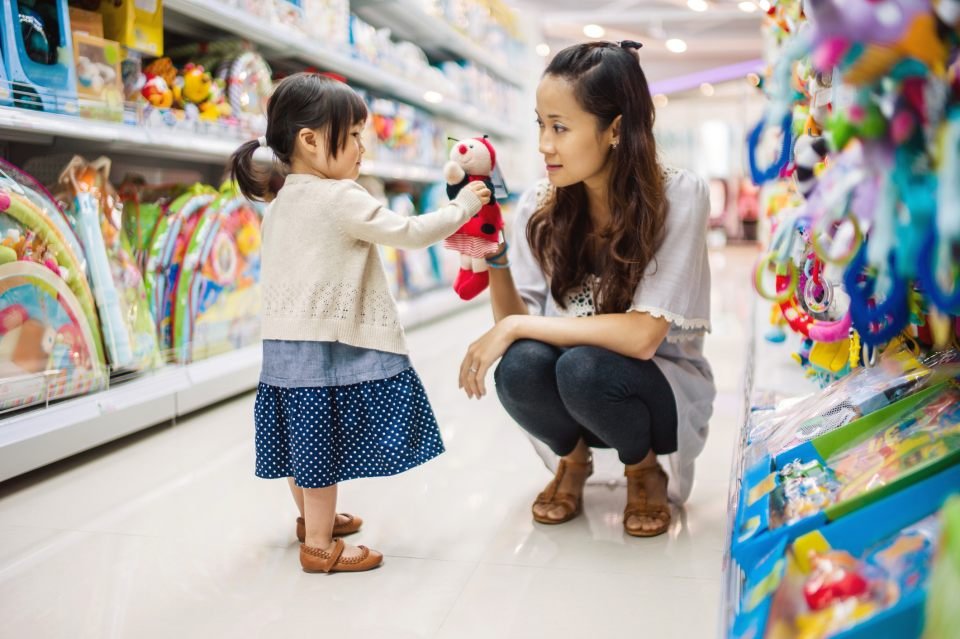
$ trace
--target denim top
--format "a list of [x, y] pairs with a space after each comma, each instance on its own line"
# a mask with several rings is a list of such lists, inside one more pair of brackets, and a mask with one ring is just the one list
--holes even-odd
[[341, 342], [263, 340], [263, 358], [260, 383], [286, 388], [340, 386], [393, 377], [411, 366], [409, 358], [405, 355], [352, 346]]

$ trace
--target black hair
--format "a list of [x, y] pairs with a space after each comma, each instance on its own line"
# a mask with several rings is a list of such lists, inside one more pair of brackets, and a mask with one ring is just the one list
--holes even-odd
[[[368, 113], [366, 105], [358, 93], [343, 82], [315, 73], [297, 73], [282, 80], [276, 87], [267, 105], [267, 125], [265, 140], [279, 162], [289, 168], [299, 130], [306, 128], [321, 131], [325, 135], [327, 147], [335, 159], [349, 141], [350, 128], [365, 121]], [[258, 140], [251, 140], [240, 146], [230, 158], [230, 171], [244, 196], [251, 200], [262, 200], [267, 192], [271, 172], [255, 167], [253, 156], [261, 144]]]

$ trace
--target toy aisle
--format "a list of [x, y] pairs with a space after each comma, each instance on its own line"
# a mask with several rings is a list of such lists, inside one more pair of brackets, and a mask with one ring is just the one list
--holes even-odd
[[[50, 0], [0, 0], [0, 603], [1, 637], [274, 637], [286, 632], [342, 633], [364, 638], [646, 636], [746, 639], [960, 639], [960, 157], [960, 2], [954, 0]], [[490, 149], [493, 192], [510, 232], [518, 205], [546, 176], [535, 113], [542, 70], [563, 47], [593, 40], [636, 43], [656, 111], [656, 139], [660, 164], [695, 174], [706, 184], [712, 330], [703, 346], [718, 392], [690, 498], [672, 503], [668, 533], [647, 539], [624, 534], [624, 463], [599, 451], [576, 518], [560, 527], [533, 523], [529, 506], [555, 468], [498, 403], [492, 368], [483, 400], [471, 403], [456, 382], [466, 349], [492, 327], [488, 291], [466, 302], [454, 289], [464, 262], [442, 242], [424, 249], [377, 248], [416, 366], [439, 422], [446, 453], [408, 473], [340, 483], [337, 504], [367, 520], [355, 540], [385, 553], [384, 565], [367, 575], [309, 575], [296, 566], [295, 508], [284, 483], [254, 477], [254, 401], [262, 364], [261, 244], [265, 214], [286, 177], [271, 148], [258, 148], [254, 163], [271, 178], [265, 203], [246, 199], [226, 166], [237, 147], [266, 134], [268, 101], [277, 83], [298, 72], [319, 73], [355, 88], [367, 106], [359, 185], [399, 216], [417, 217], [449, 202], [447, 163], [470, 138]]]

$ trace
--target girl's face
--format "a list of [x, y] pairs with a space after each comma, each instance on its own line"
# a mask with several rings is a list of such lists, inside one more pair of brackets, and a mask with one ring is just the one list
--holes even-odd
[[361, 141], [361, 136], [365, 122], [358, 122], [351, 127], [345, 147], [340, 150], [334, 159], [326, 144], [326, 135], [316, 132], [311, 132], [313, 136], [302, 132], [300, 137], [301, 147], [313, 174], [330, 179], [356, 179], [360, 173], [362, 155], [366, 151]]
[[573, 85], [565, 79], [547, 74], [541, 81], [536, 92], [537, 122], [540, 128], [539, 149], [544, 156], [548, 178], [553, 186], [562, 187], [584, 182], [589, 186], [605, 186], [610, 167], [609, 161], [611, 146], [617, 139], [618, 122], [613, 123], [604, 131], [599, 130], [597, 117], [581, 108], [575, 96]]

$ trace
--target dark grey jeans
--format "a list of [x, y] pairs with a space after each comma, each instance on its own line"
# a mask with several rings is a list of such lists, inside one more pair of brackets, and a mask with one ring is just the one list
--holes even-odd
[[591, 447], [614, 448], [624, 464], [639, 463], [651, 450], [656, 454], [667, 454], [677, 451], [677, 415], [674, 395], [667, 380], [654, 362], [627, 357], [602, 348], [585, 346], [563, 349], [533, 340], [519, 340], [507, 350], [495, 372], [497, 394], [508, 414], [533, 436], [547, 444], [558, 456], [571, 453], [581, 437]]

